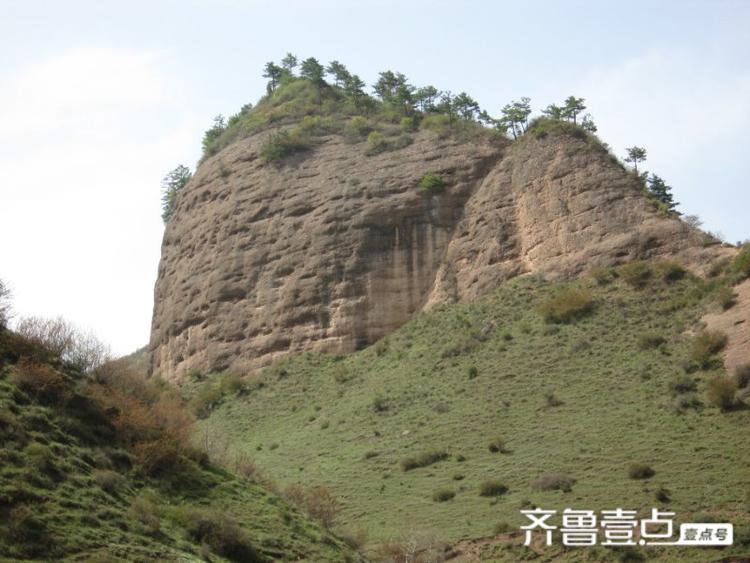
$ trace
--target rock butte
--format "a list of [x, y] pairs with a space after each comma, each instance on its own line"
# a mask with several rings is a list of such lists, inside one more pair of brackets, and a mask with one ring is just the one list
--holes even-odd
[[[639, 181], [604, 151], [572, 135], [557, 134], [535, 139], [531, 135], [512, 145], [443, 138], [425, 130], [414, 135], [414, 143], [403, 149], [366, 157], [364, 144], [349, 144], [340, 136], [323, 137], [313, 151], [289, 157], [280, 165], [264, 163], [259, 154], [268, 132], [236, 142], [202, 164], [179, 197], [164, 236], [157, 282], [150, 346], [152, 372], [174, 380], [191, 371], [228, 370], [246, 375], [286, 354], [305, 351], [349, 352], [368, 345], [401, 326], [415, 313], [436, 304], [474, 299], [511, 277], [536, 271], [552, 278], [570, 278], [592, 268], [643, 258], [670, 256], [699, 272], [721, 254], [734, 252], [679, 220], [660, 215], [643, 195]], [[438, 195], [418, 189], [419, 181], [428, 172], [440, 173], [448, 186]]]

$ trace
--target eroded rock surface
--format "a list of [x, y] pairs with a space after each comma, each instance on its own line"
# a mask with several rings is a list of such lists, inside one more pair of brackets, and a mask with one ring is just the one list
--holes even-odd
[[[289, 158], [280, 166], [263, 163], [259, 156], [263, 136], [238, 142], [203, 164], [180, 197], [164, 237], [155, 300], [151, 342], [152, 370], [172, 379], [191, 370], [230, 370], [244, 372], [268, 363], [283, 353], [307, 350], [350, 351], [374, 341], [402, 325], [424, 305], [466, 200], [501, 156], [501, 148], [486, 144], [467, 144], [421, 132], [410, 147], [374, 156], [364, 156], [365, 144], [348, 144], [336, 135], [326, 139], [310, 153]], [[442, 194], [431, 194], [417, 188], [426, 172], [438, 172], [449, 184]]]
[[[259, 156], [264, 134], [237, 142], [203, 164], [178, 199], [176, 210], [166, 229], [156, 289], [150, 348], [152, 371], [174, 379], [192, 370], [231, 370], [244, 374], [290, 352], [311, 351], [349, 352], [373, 342], [404, 324], [416, 312], [435, 303], [472, 299], [514, 275], [539, 271], [553, 277], [569, 277], [596, 266], [655, 256], [672, 256], [699, 270], [723, 251], [714, 243], [679, 220], [660, 216], [643, 196], [639, 182], [604, 151], [570, 135], [525, 140], [510, 147], [440, 138], [429, 132], [419, 132], [408, 148], [365, 157], [363, 144], [349, 144], [337, 136], [325, 137], [313, 151], [286, 159], [281, 166], [263, 163]], [[416, 187], [426, 172], [438, 172], [448, 183], [443, 193], [429, 193]]]

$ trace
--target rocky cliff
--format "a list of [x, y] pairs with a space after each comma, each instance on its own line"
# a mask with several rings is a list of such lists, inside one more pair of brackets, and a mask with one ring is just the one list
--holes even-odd
[[[350, 144], [337, 134], [322, 138], [313, 151], [287, 158], [279, 165], [265, 163], [259, 155], [268, 132], [236, 142], [203, 163], [179, 197], [164, 237], [157, 285], [150, 347], [152, 371], [174, 379], [192, 370], [230, 370], [245, 373], [293, 351], [347, 352], [366, 346], [406, 322], [415, 312], [440, 302], [472, 299], [512, 276], [537, 271], [553, 277], [570, 277], [594, 266], [657, 256], [674, 256], [692, 268], [700, 268], [721, 253], [714, 241], [675, 218], [661, 216], [644, 196], [639, 181], [592, 139], [567, 133], [528, 135], [514, 144], [441, 137], [423, 130], [409, 147], [368, 157], [361, 143]], [[444, 178], [447, 187], [441, 192], [418, 189], [419, 180], [430, 171]]]

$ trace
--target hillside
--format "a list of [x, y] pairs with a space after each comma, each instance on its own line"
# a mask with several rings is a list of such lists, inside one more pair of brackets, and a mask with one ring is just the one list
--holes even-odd
[[[148, 410], [138, 397], [140, 392], [135, 387], [128, 390], [129, 413], [114, 407], [111, 398], [121, 396], [127, 377], [119, 370], [113, 383], [92, 383], [41, 348], [0, 327], [0, 553], [1, 561], [225, 561], [248, 562], [277, 560], [358, 561], [356, 552], [282, 498], [250, 479], [240, 477], [209, 461], [202, 453], [187, 447], [172, 455], [172, 432], [189, 431], [186, 415], [177, 410]], [[138, 428], [139, 440], [131, 445], [126, 438], [128, 429]], [[169, 420], [154, 420], [159, 412], [170, 414]], [[153, 451], [143, 449], [151, 442], [159, 445]], [[153, 404], [169, 404], [168, 399], [160, 398]]]
[[[632, 550], [612, 553], [600, 548], [583, 551], [552, 549], [542, 553], [569, 561], [652, 558], [673, 561], [708, 561], [735, 554], [750, 556], [750, 518], [747, 511], [750, 457], [745, 435], [750, 413], [742, 403], [723, 412], [714, 405], [709, 390], [715, 378], [728, 379], [717, 349], [701, 349], [700, 323], [704, 313], [720, 314], [727, 287], [737, 280], [737, 273], [722, 273], [719, 264], [706, 280], [684, 273], [675, 263], [659, 261], [598, 270], [594, 276], [560, 284], [533, 275], [516, 278], [471, 303], [440, 306], [421, 314], [371, 348], [346, 356], [306, 354], [292, 356], [262, 371], [252, 393], [242, 396], [225, 395], [201, 427], [227, 436], [233, 450], [252, 456], [261, 467], [272, 467], [281, 483], [323, 482], [343, 499], [342, 524], [367, 530], [373, 550], [383, 540], [435, 549], [466, 538], [495, 538], [484, 542], [459, 544], [457, 548], [492, 560], [513, 561], [536, 557], [513, 531], [524, 521], [518, 509], [528, 507], [607, 509], [626, 505], [646, 514], [653, 506], [675, 511], [677, 521], [731, 521], [736, 527], [735, 546], [722, 552], [694, 549]], [[569, 306], [572, 315], [545, 319], [543, 312], [555, 296], [569, 296], [573, 287], [586, 298]], [[497, 498], [479, 496], [480, 484], [495, 478], [508, 489]], [[632, 463], [647, 464], [655, 474], [646, 480], [628, 477]], [[540, 490], [534, 482], [542, 476], [568, 490]], [[431, 454], [435, 463], [411, 469], [422, 454]], [[548, 316], [566, 310], [564, 300], [546, 311]], [[448, 501], [438, 503], [433, 496], [447, 490]], [[734, 272], [748, 268], [737, 260]]]
[[175, 199], [164, 237], [155, 295], [150, 347], [151, 371], [174, 381], [194, 371], [251, 372], [288, 354], [309, 351], [347, 353], [370, 345], [408, 321], [414, 313], [438, 304], [474, 299], [520, 273], [542, 273], [553, 278], [571, 278], [589, 269], [639, 259], [671, 255], [698, 273], [717, 257], [735, 252], [661, 208], [645, 195], [643, 179], [625, 168], [596, 136], [571, 122], [543, 118], [529, 123], [527, 132], [512, 143], [499, 131], [450, 114], [415, 110], [406, 118], [388, 101], [379, 112], [349, 106], [339, 88], [298, 78], [280, 85], [251, 109], [245, 109], [204, 140], [207, 154], [193, 177]]

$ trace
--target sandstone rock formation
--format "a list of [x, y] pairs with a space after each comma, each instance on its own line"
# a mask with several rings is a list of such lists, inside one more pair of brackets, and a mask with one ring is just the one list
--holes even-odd
[[[539, 271], [555, 277], [570, 277], [590, 267], [655, 256], [675, 256], [691, 267], [700, 268], [720, 253], [716, 243], [679, 220], [660, 216], [643, 196], [639, 181], [601, 148], [573, 135], [530, 136], [512, 146], [441, 138], [430, 132], [419, 132], [408, 148], [367, 157], [362, 144], [349, 144], [338, 136], [325, 137], [313, 151], [286, 159], [280, 166], [265, 163], [258, 157], [265, 138], [261, 134], [235, 143], [204, 163], [180, 196], [164, 237], [156, 290], [151, 342], [151, 371], [173, 379], [192, 370], [230, 370], [245, 374], [287, 353], [308, 350], [347, 352], [365, 346], [399, 327], [417, 311], [437, 303], [475, 298], [511, 276]], [[438, 172], [448, 183], [444, 193], [429, 193], [416, 187], [426, 172]]]

